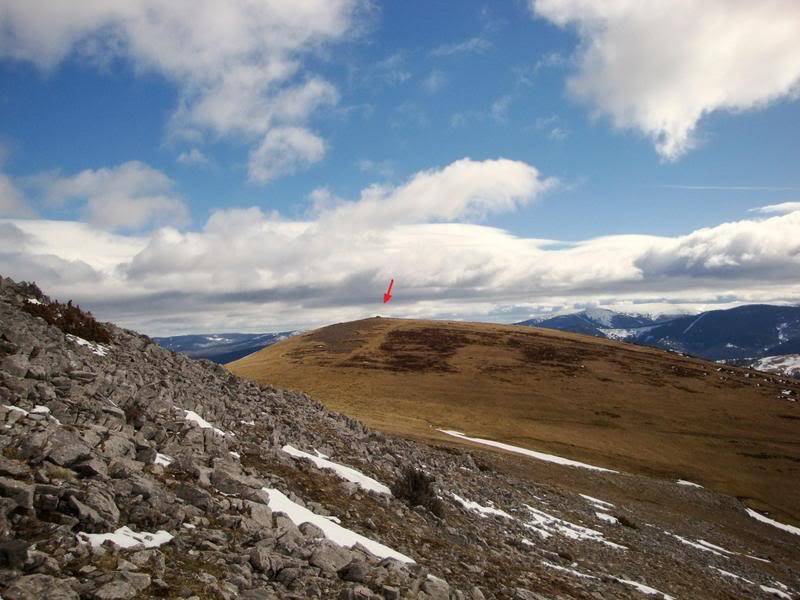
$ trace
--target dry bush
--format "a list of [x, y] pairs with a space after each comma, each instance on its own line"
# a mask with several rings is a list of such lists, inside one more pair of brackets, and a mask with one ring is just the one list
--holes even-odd
[[110, 332], [94, 318], [90, 312], [82, 311], [79, 306], [73, 305], [71, 300], [64, 304], [54, 301], [50, 301], [39, 289], [34, 283], [23, 283], [25, 293], [30, 297], [36, 298], [40, 303], [25, 302], [22, 308], [29, 314], [43, 318], [49, 324], [54, 325], [65, 333], [74, 335], [93, 342], [102, 343], [110, 343]]
[[396, 497], [404, 501], [411, 507], [418, 506], [422, 506], [440, 518], [444, 516], [444, 506], [442, 502], [436, 495], [433, 486], [433, 478], [421, 471], [412, 467], [405, 469], [401, 477], [395, 481], [391, 487], [392, 494]]

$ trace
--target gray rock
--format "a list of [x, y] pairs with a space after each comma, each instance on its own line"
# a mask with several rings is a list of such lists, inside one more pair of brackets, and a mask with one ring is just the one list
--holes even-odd
[[0, 477], [0, 495], [10, 499], [20, 508], [29, 511], [33, 510], [34, 486], [16, 480], [4, 477]]
[[79, 600], [79, 596], [70, 585], [71, 580], [59, 579], [49, 575], [35, 574], [21, 577], [12, 582], [3, 593], [3, 599], [8, 600]]
[[335, 573], [350, 563], [354, 556], [351, 551], [327, 540], [322, 540], [313, 551], [309, 560], [309, 564], [329, 573]]
[[114, 575], [113, 579], [96, 590], [92, 596], [97, 600], [129, 600], [148, 588], [151, 583], [151, 578], [148, 574], [125, 571], [117, 571]]
[[337, 573], [340, 578], [346, 581], [361, 583], [365, 582], [369, 574], [369, 565], [363, 559], [355, 558], [349, 563], [337, 571]]
[[83, 459], [90, 457], [91, 453], [89, 447], [85, 445], [79, 436], [72, 432], [64, 428], [59, 427], [52, 433], [47, 442], [47, 444], [50, 449], [47, 454], [47, 458], [51, 461], [60, 466], [69, 466]]
[[26, 355], [19, 354], [15, 354], [4, 358], [0, 362], [0, 369], [15, 377], [24, 378], [28, 372], [29, 366], [29, 361]]

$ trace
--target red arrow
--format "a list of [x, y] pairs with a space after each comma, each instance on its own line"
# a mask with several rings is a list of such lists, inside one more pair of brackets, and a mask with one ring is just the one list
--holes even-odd
[[392, 297], [391, 293], [394, 281], [395, 280], [391, 279], [390, 280], [387, 291], [383, 296], [383, 302], [385, 303], [389, 302]]

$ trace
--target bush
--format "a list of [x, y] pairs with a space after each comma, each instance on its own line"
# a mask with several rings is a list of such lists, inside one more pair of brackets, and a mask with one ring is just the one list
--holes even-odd
[[444, 516], [444, 506], [441, 500], [437, 497], [433, 488], [433, 478], [427, 475], [423, 471], [410, 467], [405, 469], [401, 477], [395, 481], [391, 488], [392, 494], [396, 497], [404, 501], [411, 507], [418, 506], [422, 506], [440, 518]]
[[[102, 325], [96, 321], [90, 312], [84, 312], [70, 300], [65, 304], [49, 301], [44, 301], [40, 304], [25, 302], [22, 309], [29, 313], [42, 318], [48, 323], [56, 326], [65, 333], [74, 335], [93, 342], [102, 343], [109, 343], [111, 339], [109, 331]], [[39, 294], [39, 298], [47, 299]]]

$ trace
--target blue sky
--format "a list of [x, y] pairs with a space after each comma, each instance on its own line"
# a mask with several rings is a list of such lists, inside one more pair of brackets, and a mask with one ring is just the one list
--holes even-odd
[[[170, 47], [173, 18], [192, 13], [191, 2], [151, 11], [150, 0], [138, 0], [117, 13], [91, 1], [75, 14], [3, 0], [0, 15], [10, 25], [0, 36], [0, 171], [6, 223], [29, 247], [4, 259], [6, 274], [41, 281], [59, 294], [79, 297], [104, 315], [160, 334], [173, 329], [244, 329], [313, 324], [369, 312], [368, 289], [393, 271], [392, 265], [363, 264], [355, 237], [344, 238], [356, 254], [333, 280], [301, 282], [318, 257], [293, 255], [295, 266], [226, 262], [225, 267], [259, 274], [234, 281], [204, 264], [192, 278], [187, 262], [157, 284], [167, 267], [159, 262], [148, 282], [135, 280], [146, 257], [163, 250], [165, 225], [180, 247], [199, 242], [198, 256], [218, 253], [202, 235], [211, 216], [254, 206], [261, 210], [224, 233], [234, 238], [242, 224], [270, 229], [275, 221], [319, 228], [347, 207], [357, 208], [378, 184], [382, 203], [408, 202], [409, 219], [370, 219], [362, 235], [392, 236], [400, 226], [436, 225], [436, 240], [470, 231], [468, 245], [483, 247], [499, 232], [524, 246], [542, 238], [585, 246], [601, 236], [647, 237], [658, 249], [631, 244], [630, 272], [581, 283], [558, 267], [574, 259], [566, 255], [531, 260], [557, 266], [528, 280], [497, 264], [491, 273], [462, 272], [436, 285], [439, 269], [460, 257], [451, 252], [429, 271], [398, 265], [415, 276], [399, 280], [398, 315], [494, 319], [601, 303], [617, 307], [633, 300], [654, 311], [673, 303], [688, 311], [722, 302], [797, 301], [796, 289], [758, 278], [746, 262], [761, 250], [780, 260], [782, 281], [793, 274], [795, 246], [763, 248], [741, 239], [701, 243], [703, 250], [725, 243], [735, 246], [687, 264], [701, 249], [680, 246], [701, 228], [719, 229], [725, 222], [767, 231], [766, 219], [778, 219], [789, 240], [796, 225], [792, 202], [800, 200], [800, 103], [797, 99], [800, 64], [798, 42], [768, 30], [800, 17], [793, 1], [774, 3], [769, 10], [722, 2], [698, 3], [684, 15], [661, 15], [668, 3], [648, 12], [586, 6], [577, 0], [486, 2], [304, 2], [305, 21], [291, 15], [291, 7], [258, 13], [249, 2], [231, 3], [227, 15], [234, 31], [204, 32], [183, 20]], [[469, 190], [436, 187], [449, 166], [465, 158], [486, 177]], [[664, 285], [664, 273], [643, 276], [645, 262], [671, 244], [680, 266], [669, 267], [673, 285]], [[494, 195], [508, 171], [492, 169], [488, 161], [501, 158], [534, 170], [514, 172], [527, 182]], [[156, 309], [153, 298], [189, 294], [196, 306], [176, 324], [175, 307]], [[406, 192], [409, 182], [427, 172], [434, 190], [420, 207]], [[75, 247], [71, 226], [103, 241], [83, 253]], [[519, 261], [512, 248], [496, 246], [487, 261]], [[198, 22], [219, 20], [212, 2], [195, 7]], [[463, 199], [451, 209], [438, 211], [439, 193]], [[66, 279], [52, 263], [59, 258], [81, 273]], [[208, 295], [232, 294], [207, 312]], [[732, 39], [702, 25], [722, 21]], [[692, 271], [702, 259], [707, 269], [725, 266], [725, 273]], [[48, 219], [63, 223], [39, 240]], [[270, 80], [269, 69], [281, 68], [290, 73]], [[674, 30], [673, 47], [656, 43]], [[786, 59], [776, 66], [761, 59], [777, 55]], [[271, 250], [253, 241], [252, 254]], [[283, 97], [302, 89], [304, 100]], [[624, 59], [602, 54], [611, 47]], [[770, 204], [784, 207], [752, 212]]]

